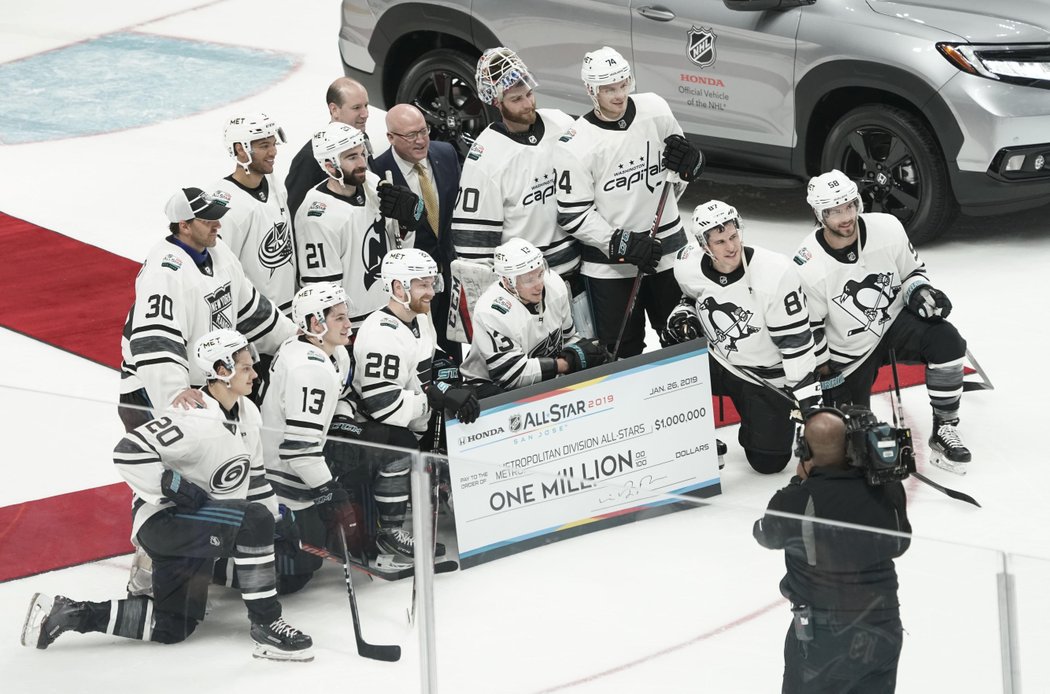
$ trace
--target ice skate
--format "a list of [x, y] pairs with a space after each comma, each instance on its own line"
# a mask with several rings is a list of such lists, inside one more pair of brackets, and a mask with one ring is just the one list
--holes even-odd
[[412, 565], [414, 556], [414, 538], [412, 533], [401, 528], [381, 528], [376, 538], [376, 545], [380, 554], [377, 558], [377, 564], [384, 555], [402, 568]]
[[719, 470], [723, 469], [725, 465], [724, 457], [728, 450], [727, 446], [721, 439], [716, 439], [716, 449], [718, 460], [718, 466]]
[[141, 547], [137, 547], [133, 557], [133, 562], [130, 570], [127, 588], [128, 596], [152, 596], [152, 560]]
[[83, 623], [89, 614], [86, 603], [74, 601], [61, 595], [52, 598], [44, 593], [35, 593], [32, 599], [21, 634], [21, 642], [23, 646], [45, 649], [49, 646], [65, 631], [83, 629]]
[[955, 474], [965, 475], [971, 459], [971, 453], [963, 444], [957, 430], [958, 419], [948, 420], [941, 420], [935, 417], [933, 431], [929, 440], [930, 452], [930, 462], [934, 465]]
[[255, 643], [253, 657], [265, 659], [300, 662], [308, 662], [313, 660], [312, 645], [312, 638], [286, 623], [283, 618], [279, 618], [268, 625], [258, 624], [252, 624], [250, 632], [251, 637]]

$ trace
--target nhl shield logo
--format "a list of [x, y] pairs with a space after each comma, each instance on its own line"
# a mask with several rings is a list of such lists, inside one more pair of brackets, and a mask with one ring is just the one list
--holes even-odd
[[509, 421], [509, 426], [510, 430], [516, 432], [520, 430], [522, 426], [522, 418], [520, 414], [512, 414]]
[[689, 39], [687, 54], [691, 62], [702, 68], [709, 67], [715, 63], [716, 58], [715, 43], [717, 36], [708, 28], [697, 28], [693, 26], [687, 34]]

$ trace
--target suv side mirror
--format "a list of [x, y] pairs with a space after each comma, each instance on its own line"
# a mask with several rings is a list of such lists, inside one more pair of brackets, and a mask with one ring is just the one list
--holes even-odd
[[723, 0], [726, 7], [731, 10], [742, 11], [788, 10], [796, 7], [815, 4], [816, 0]]

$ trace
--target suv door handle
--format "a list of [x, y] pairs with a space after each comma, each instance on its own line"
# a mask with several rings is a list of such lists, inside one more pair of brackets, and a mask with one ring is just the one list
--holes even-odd
[[647, 6], [638, 8], [638, 13], [647, 18], [657, 21], [666, 22], [674, 20], [676, 17], [675, 13], [662, 6], [657, 5], [655, 6]]

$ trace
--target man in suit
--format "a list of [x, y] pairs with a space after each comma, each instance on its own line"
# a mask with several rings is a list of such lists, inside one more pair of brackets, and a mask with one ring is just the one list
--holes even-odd
[[[372, 147], [365, 132], [365, 128], [369, 113], [368, 92], [362, 84], [350, 78], [340, 77], [331, 83], [326, 93], [326, 100], [332, 122], [344, 123], [364, 133], [365, 143], [369, 164], [372, 160]], [[288, 206], [292, 221], [308, 190], [327, 179], [327, 173], [317, 165], [312, 148], [312, 137], [303, 146], [292, 160], [285, 182]]]
[[450, 229], [460, 176], [460, 164], [455, 148], [449, 143], [429, 140], [429, 127], [419, 109], [410, 104], [397, 104], [389, 110], [386, 117], [387, 137], [391, 148], [373, 160], [370, 167], [381, 179], [385, 179], [389, 170], [393, 184], [406, 185], [424, 201], [425, 212], [416, 230], [414, 247], [425, 251], [437, 262], [446, 288], [433, 299], [433, 309], [440, 347], [458, 363], [461, 359], [461, 345], [446, 338], [447, 319], [451, 281], [450, 264], [455, 256]]

